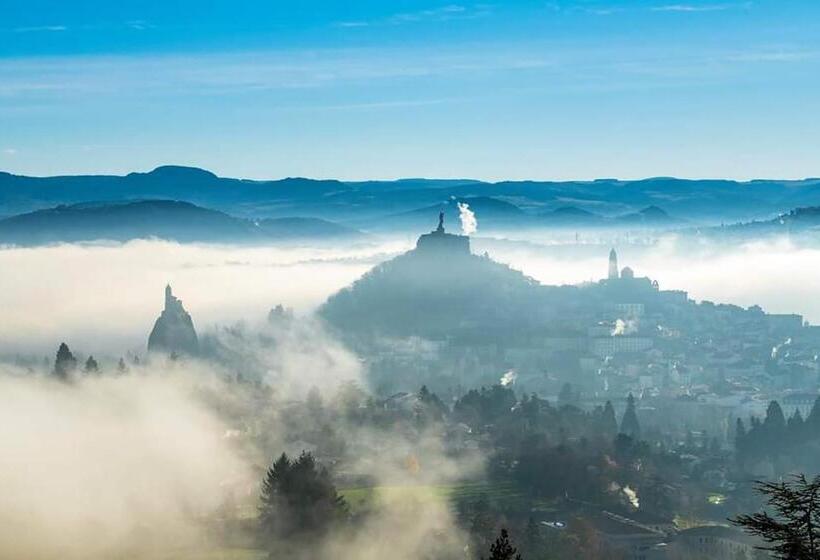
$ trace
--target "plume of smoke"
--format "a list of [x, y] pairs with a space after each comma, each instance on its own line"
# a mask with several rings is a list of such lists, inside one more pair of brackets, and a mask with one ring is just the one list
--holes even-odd
[[784, 342], [777, 345], [772, 348], [771, 355], [771, 359], [774, 360], [778, 358], [781, 350], [786, 347], [792, 344], [792, 340], [789, 336]]
[[478, 224], [475, 213], [469, 208], [469, 204], [460, 202], [457, 203], [459, 211], [459, 217], [461, 224], [462, 232], [466, 235], [471, 235], [476, 233]]
[[640, 507], [640, 504], [637, 492], [628, 485], [623, 487], [623, 492], [630, 504], [637, 509]]
[[502, 386], [506, 387], [514, 384], [517, 378], [517, 373], [513, 370], [509, 370], [500, 378], [499, 382]]
[[638, 331], [638, 321], [633, 319], [629, 319], [625, 320], [620, 318], [616, 320], [614, 327], [611, 332], [611, 336], [624, 336], [633, 334]]

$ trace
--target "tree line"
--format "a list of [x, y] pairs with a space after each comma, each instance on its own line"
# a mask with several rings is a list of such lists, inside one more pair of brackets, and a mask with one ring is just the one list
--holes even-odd
[[817, 450], [820, 443], [820, 398], [818, 396], [805, 419], [798, 408], [787, 420], [780, 404], [776, 401], [771, 401], [762, 420], [756, 417], [751, 417], [748, 425], [740, 418], [736, 419], [735, 434], [735, 442], [736, 458], [741, 469], [751, 468], [757, 463], [764, 460], [771, 461], [777, 472], [796, 470], [808, 471], [820, 469], [820, 455]]

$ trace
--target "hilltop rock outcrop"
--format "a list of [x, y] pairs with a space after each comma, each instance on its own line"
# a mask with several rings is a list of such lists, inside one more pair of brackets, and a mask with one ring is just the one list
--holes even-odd
[[558, 297], [557, 291], [543, 287], [520, 272], [489, 258], [472, 254], [469, 237], [446, 233], [441, 216], [438, 228], [419, 237], [416, 248], [375, 267], [352, 285], [332, 295], [319, 310], [320, 315], [341, 332], [350, 335], [401, 337], [414, 336], [431, 339], [441, 339], [456, 336], [483, 337], [497, 341], [508, 334], [527, 327], [534, 320], [540, 324], [547, 320], [532, 310], [544, 307], [557, 308], [546, 304]]
[[165, 306], [160, 316], [156, 321], [148, 339], [148, 352], [153, 353], [162, 353], [172, 355], [196, 355], [199, 350], [198, 338], [190, 315], [184, 308], [181, 301], [173, 295], [169, 284], [165, 291]]

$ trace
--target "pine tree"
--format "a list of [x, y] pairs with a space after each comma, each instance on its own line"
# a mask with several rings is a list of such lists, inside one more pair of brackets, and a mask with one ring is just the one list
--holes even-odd
[[787, 423], [787, 438], [790, 445], [798, 445], [803, 439], [805, 428], [805, 422], [799, 409], [797, 409], [793, 415], [789, 419]]
[[523, 416], [527, 421], [531, 429], [535, 428], [539, 423], [539, 417], [542, 411], [542, 402], [534, 392], [528, 399], [526, 395], [522, 397], [520, 405], [521, 412]]
[[490, 548], [490, 555], [488, 560], [522, 560], [521, 555], [517, 553], [517, 549], [511, 545], [507, 530], [502, 528], [499, 536]]
[[786, 419], [781, 407], [777, 401], [771, 401], [767, 409], [764, 425], [769, 431], [780, 435], [786, 426]]
[[418, 401], [418, 405], [415, 412], [420, 423], [424, 425], [434, 421], [442, 421], [449, 411], [446, 406], [436, 394], [429, 391], [424, 384], [417, 395]]
[[99, 367], [97, 361], [92, 357], [94, 356], [89, 356], [85, 363], [84, 368], [84, 372], [87, 374], [95, 374], [99, 372]]
[[607, 400], [603, 409], [602, 424], [602, 432], [606, 438], [610, 440], [616, 436], [618, 432], [618, 425], [614, 408], [611, 401]]
[[737, 418], [736, 422], [735, 435], [735, 446], [738, 450], [742, 448], [745, 443], [746, 433], [745, 425], [741, 418]]
[[764, 443], [769, 455], [773, 457], [777, 456], [784, 446], [786, 433], [786, 419], [781, 407], [777, 401], [771, 401], [767, 409], [767, 413], [762, 426], [763, 430]]
[[820, 396], [817, 396], [810, 412], [805, 421], [807, 434], [809, 438], [814, 438], [820, 436]]
[[303, 544], [316, 535], [320, 535], [348, 517], [347, 504], [337, 492], [326, 469], [319, 467], [311, 453], [303, 452], [297, 460], [292, 461], [283, 453], [267, 471], [261, 486], [259, 514], [259, 523], [262, 539], [269, 545], [278, 542], [302, 540]]
[[622, 418], [620, 428], [620, 432], [636, 440], [640, 440], [640, 428], [636, 412], [634, 396], [630, 393], [627, 400], [627, 407]]
[[270, 536], [279, 533], [279, 528], [278, 524], [281, 511], [285, 505], [281, 490], [288, 483], [286, 479], [291, 467], [291, 461], [284, 452], [271, 466], [267, 471], [261, 486], [259, 513], [259, 522], [263, 533]]
[[745, 463], [748, 453], [748, 438], [744, 424], [741, 418], [737, 418], [735, 432], [735, 456], [740, 467], [742, 468]]
[[568, 406], [577, 404], [578, 399], [576, 393], [574, 392], [571, 384], [567, 382], [563, 384], [558, 396], [558, 403], [559, 407]]
[[742, 527], [748, 532], [761, 538], [769, 545], [761, 548], [773, 552], [777, 558], [784, 560], [817, 560], [820, 556], [820, 477], [816, 477], [810, 483], [803, 474], [794, 477], [791, 481], [778, 483], [758, 482], [756, 486], [758, 492], [767, 498], [769, 508], [775, 512], [774, 518], [766, 512], [738, 516], [731, 521]]
[[57, 352], [54, 369], [54, 375], [59, 379], [64, 381], [68, 380], [70, 376], [77, 368], [77, 360], [71, 352], [67, 345], [63, 341], [60, 345]]

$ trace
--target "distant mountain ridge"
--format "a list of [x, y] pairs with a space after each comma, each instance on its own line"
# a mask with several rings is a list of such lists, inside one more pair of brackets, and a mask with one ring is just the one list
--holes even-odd
[[652, 205], [635, 212], [631, 212], [615, 216], [604, 216], [573, 206], [565, 206], [552, 211], [541, 214], [541, 224], [557, 228], [614, 228], [627, 227], [666, 228], [680, 225], [683, 221], [673, 217], [660, 207]]
[[716, 238], [722, 238], [728, 240], [741, 240], [782, 235], [815, 235], [820, 234], [820, 206], [797, 208], [771, 219], [737, 223], [718, 227], [707, 228], [696, 231], [700, 235]]
[[234, 217], [219, 211], [203, 208], [187, 202], [170, 200], [142, 200], [123, 202], [89, 202], [59, 206], [10, 217], [0, 220], [0, 243], [28, 246], [55, 243], [105, 240], [118, 241], [146, 238], [158, 238], [182, 242], [262, 242], [307, 239], [352, 238], [362, 236], [355, 230], [320, 219], [295, 217], [268, 219], [256, 221]]
[[[146, 173], [131, 173], [125, 176], [97, 175], [80, 176], [30, 177], [0, 173], [0, 215], [16, 214], [63, 204], [72, 204], [88, 200], [117, 201], [153, 199], [180, 200], [244, 217], [265, 217], [308, 216], [344, 223], [358, 228], [422, 209], [444, 205], [453, 200], [493, 200], [513, 205], [524, 213], [523, 218], [548, 214], [563, 207], [572, 207], [604, 216], [621, 216], [640, 212], [649, 207], [656, 207], [677, 218], [702, 223], [767, 219], [796, 207], [820, 206], [820, 179], [735, 181], [727, 180], [688, 180], [662, 177], [638, 180], [603, 179], [591, 181], [503, 181], [493, 183], [469, 179], [402, 179], [394, 181], [348, 181], [296, 178], [262, 181], [220, 177], [203, 169], [179, 166], [163, 166]], [[652, 216], [636, 217], [634, 224], [652, 222]], [[480, 228], [483, 217], [477, 212]]]

